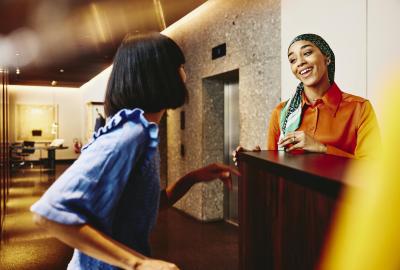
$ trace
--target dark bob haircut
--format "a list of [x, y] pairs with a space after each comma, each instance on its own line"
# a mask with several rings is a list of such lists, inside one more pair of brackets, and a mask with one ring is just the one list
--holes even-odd
[[184, 56], [178, 45], [171, 39], [159, 33], [136, 34], [135, 35], [129, 34], [125, 37], [116, 54], [114, 59], [112, 71], [109, 79], [105, 96], [104, 107], [106, 116], [112, 116], [122, 109], [130, 109], [139, 108], [146, 112], [158, 112], [164, 109], [174, 109], [183, 105], [188, 100], [188, 92], [179, 72], [179, 67], [186, 62]]

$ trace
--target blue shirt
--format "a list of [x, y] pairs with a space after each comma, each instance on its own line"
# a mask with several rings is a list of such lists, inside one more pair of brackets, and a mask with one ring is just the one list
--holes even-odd
[[[158, 142], [158, 126], [154, 123], [150, 123], [143, 117], [143, 111], [139, 109], [129, 110], [124, 109], [115, 114], [106, 125], [97, 131], [90, 142], [83, 147], [81, 155], [55, 182], [46, 192], [37, 203], [31, 206], [32, 211], [50, 220], [63, 224], [74, 225], [87, 223], [114, 239], [147, 256], [151, 254], [148, 240], [150, 231], [155, 223], [158, 210], [160, 192]], [[88, 256], [76, 249], [67, 270], [86, 269], [118, 269], [118, 268]]]

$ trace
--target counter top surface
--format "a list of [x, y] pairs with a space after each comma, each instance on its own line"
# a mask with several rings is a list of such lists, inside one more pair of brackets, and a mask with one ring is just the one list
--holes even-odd
[[311, 179], [320, 178], [337, 184], [353, 186], [360, 186], [354, 180], [350, 180], [346, 175], [350, 166], [362, 164], [362, 161], [349, 159], [347, 158], [324, 154], [311, 153], [293, 154], [282, 151], [267, 151], [253, 152], [242, 152], [239, 156], [239, 161], [245, 161], [254, 162], [262, 166], [267, 170], [273, 170], [274, 173], [295, 178], [297, 176], [307, 177]]

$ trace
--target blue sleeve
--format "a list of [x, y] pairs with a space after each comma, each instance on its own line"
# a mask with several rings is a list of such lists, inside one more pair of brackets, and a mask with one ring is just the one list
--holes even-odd
[[139, 128], [133, 129], [127, 134], [126, 130], [122, 130], [108, 134], [99, 138], [83, 151], [80, 157], [75, 161], [73, 165], [64, 172], [46, 192], [39, 201], [33, 205], [30, 210], [50, 220], [65, 224], [70, 224], [97, 223], [104, 219], [108, 219], [112, 213], [118, 201], [127, 182], [138, 152], [140, 147], [143, 143], [143, 137]]

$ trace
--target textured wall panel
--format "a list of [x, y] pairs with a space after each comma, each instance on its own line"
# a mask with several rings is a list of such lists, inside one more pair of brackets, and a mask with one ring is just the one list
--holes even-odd
[[[217, 113], [214, 118], [207, 112], [216, 104], [221, 104], [220, 95], [213, 95], [205, 78], [238, 69], [239, 75], [240, 143], [248, 148], [258, 144], [265, 148], [268, 121], [270, 112], [280, 100], [281, 91], [280, 82], [280, 0], [210, 0], [193, 13], [168, 29], [164, 32], [177, 41], [184, 51], [187, 60], [185, 67], [188, 77], [187, 85], [190, 95], [190, 102], [182, 108], [175, 111], [170, 111], [168, 117], [168, 179], [171, 183], [191, 170], [215, 161], [222, 161], [221, 128], [218, 124], [221, 120], [221, 115]], [[222, 184], [218, 181], [207, 184], [201, 184], [194, 187], [176, 206], [198, 219], [207, 221], [223, 218], [223, 199]], [[227, 48], [227, 56], [211, 61], [211, 48], [226, 42]], [[185, 110], [186, 118], [186, 130], [180, 130], [179, 118], [181, 109]], [[186, 155], [181, 158], [180, 149], [181, 142], [185, 145]], [[215, 104], [207, 104], [211, 101], [216, 102]]]

